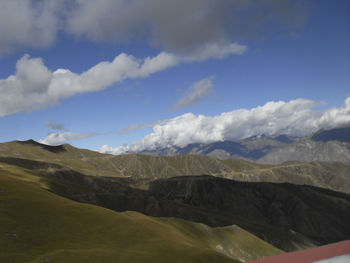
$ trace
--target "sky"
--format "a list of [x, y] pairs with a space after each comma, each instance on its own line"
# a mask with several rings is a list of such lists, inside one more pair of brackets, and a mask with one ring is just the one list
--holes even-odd
[[185, 146], [190, 143], [206, 143], [225, 140], [236, 140], [262, 134], [269, 135], [288, 134], [294, 136], [307, 136], [318, 130], [350, 125], [350, 1], [340, 0], [176, 0], [0, 0], [0, 142], [32, 139], [50, 145], [68, 143], [77, 147], [115, 154], [171, 146]]

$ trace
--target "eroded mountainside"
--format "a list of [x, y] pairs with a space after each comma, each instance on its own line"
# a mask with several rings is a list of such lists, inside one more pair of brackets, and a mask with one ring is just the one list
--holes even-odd
[[[47, 162], [61, 165], [87, 175], [130, 178], [137, 179], [136, 184], [141, 187], [150, 180], [187, 175], [200, 175], [204, 174], [241, 181], [256, 182], [284, 182], [296, 184], [304, 184], [326, 188], [346, 193], [350, 193], [350, 163], [324, 162], [287, 162], [276, 165], [264, 165], [254, 163], [240, 159], [235, 159], [219, 160], [208, 156], [194, 155], [183, 155], [163, 157], [147, 155], [132, 154], [115, 156], [77, 148], [68, 145], [52, 146], [43, 145], [31, 140], [29, 141], [17, 141], [0, 144], [0, 158], [5, 158], [9, 162], [8, 158], [27, 159]], [[23, 165], [24, 161], [14, 159], [12, 162], [18, 165]]]
[[118, 211], [137, 211], [148, 215], [160, 217], [176, 217], [213, 226], [219, 226], [238, 225], [268, 242], [286, 251], [290, 251], [315, 245], [328, 243], [346, 239], [350, 237], [350, 230], [347, 223], [350, 218], [350, 204], [348, 195], [310, 186], [301, 186], [289, 184], [257, 183], [239, 182], [212, 176], [184, 176], [165, 179], [148, 180], [148, 190], [135, 189], [138, 179], [127, 177], [123, 178], [111, 177], [88, 176], [59, 165], [30, 160], [10, 158], [0, 160], [4, 166], [13, 169], [24, 169], [31, 172], [33, 177], [52, 192], [76, 201], [94, 204]]
[[106, 178], [86, 178], [82, 175], [77, 182], [77, 175], [68, 175], [63, 172], [54, 175], [55, 179], [50, 185], [52, 191], [77, 201], [92, 203], [118, 211], [134, 210], [148, 215], [160, 217], [176, 217], [213, 226], [225, 226], [234, 224], [238, 225], [268, 242], [286, 251], [290, 251], [311, 245], [326, 244], [350, 238], [350, 228], [347, 223], [350, 219], [350, 196], [324, 189], [306, 186], [300, 186], [289, 184], [253, 183], [240, 182], [209, 176], [191, 176], [157, 180], [150, 182], [150, 190], [143, 190], [135, 189], [129, 186], [130, 181]]

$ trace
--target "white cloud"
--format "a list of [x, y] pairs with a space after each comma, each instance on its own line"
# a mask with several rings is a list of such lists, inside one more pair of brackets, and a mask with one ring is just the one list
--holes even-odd
[[122, 146], [115, 148], [108, 146], [110, 145], [105, 144], [98, 150], [102, 153], [106, 153], [118, 155], [118, 154], [122, 154], [129, 151], [130, 150], [128, 146]]
[[222, 59], [232, 54], [239, 55], [243, 54], [247, 50], [247, 46], [241, 45], [237, 43], [225, 44], [227, 45], [220, 44], [214, 43], [216, 44], [209, 44], [202, 46], [196, 50], [191, 54], [188, 56], [184, 58], [184, 60], [191, 61], [203, 61], [209, 59]]
[[121, 82], [128, 78], [136, 78], [145, 77], [151, 74], [175, 65], [178, 63], [176, 58], [170, 54], [162, 53], [155, 57], [146, 59], [142, 61], [123, 53], [115, 57], [112, 62], [102, 62], [96, 65], [87, 71], [79, 75], [66, 69], [59, 69], [53, 72], [48, 69], [40, 58], [30, 58], [27, 54], [19, 60], [16, 65], [16, 74], [0, 80], [0, 116], [4, 116], [26, 110], [28, 111], [33, 110], [40, 109], [57, 102], [61, 99], [67, 98], [76, 94], [102, 90], [117, 82]]
[[275, 135], [284, 134], [296, 136], [303, 136], [308, 135], [322, 128], [331, 128], [338, 127], [350, 124], [350, 96], [345, 101], [345, 105], [341, 107], [320, 111], [311, 109], [319, 103], [310, 100], [300, 99], [292, 100], [288, 102], [280, 101], [275, 101], [267, 102], [265, 105], [250, 109], [241, 109], [222, 113], [216, 116], [195, 115], [190, 112], [167, 121], [163, 124], [158, 124], [153, 127], [153, 132], [147, 135], [140, 140], [129, 145], [115, 148], [105, 145], [100, 150], [101, 152], [117, 154], [130, 151], [152, 150], [159, 147], [178, 146], [183, 147], [190, 143], [208, 143], [216, 141], [231, 140], [241, 139], [260, 134], [271, 135]]
[[177, 101], [172, 107], [172, 109], [176, 110], [183, 107], [192, 106], [198, 103], [204, 98], [212, 92], [212, 88], [213, 84], [212, 81], [214, 77], [215, 76], [212, 76], [201, 80], [197, 82], [192, 86], [191, 86], [187, 92], [186, 96], [185, 96]]
[[44, 144], [51, 145], [59, 145], [71, 142], [71, 141], [83, 139], [90, 137], [95, 135], [95, 133], [79, 133], [66, 132], [62, 133], [50, 133], [46, 138], [42, 139], [39, 140], [39, 142]]
[[[107, 61], [101, 62], [81, 74], [74, 73], [67, 69], [58, 69], [52, 73], [44, 64], [41, 58], [32, 58], [28, 55], [24, 55], [16, 64], [16, 73], [5, 79], [0, 79], [0, 117], [23, 111], [28, 111], [40, 109], [58, 102], [59, 100], [67, 98], [79, 93], [93, 92], [105, 89], [114, 84], [128, 79], [143, 78], [155, 73], [177, 65], [191, 61], [186, 57], [182, 57], [166, 52], [162, 52], [154, 57], [148, 57], [142, 60], [126, 54], [122, 53], [115, 57], [113, 61], [109, 62]], [[215, 51], [213, 54], [207, 53], [207, 58], [216, 58]], [[231, 55], [231, 52], [226, 55]]]

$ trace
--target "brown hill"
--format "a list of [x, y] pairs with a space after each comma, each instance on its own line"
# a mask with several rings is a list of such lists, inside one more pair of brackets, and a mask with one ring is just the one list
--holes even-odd
[[137, 186], [142, 187], [146, 187], [148, 181], [156, 179], [168, 178], [176, 176], [205, 174], [242, 181], [255, 182], [284, 182], [298, 184], [303, 184], [326, 188], [346, 193], [350, 193], [350, 164], [331, 162], [288, 162], [277, 165], [266, 165], [254, 163], [240, 159], [236, 159], [220, 160], [206, 156], [194, 155], [183, 155], [163, 157], [135, 154], [115, 156], [77, 148], [69, 145], [53, 146], [43, 145], [33, 141], [0, 143], [0, 157], [4, 158], [11, 157], [35, 160], [58, 164], [63, 166], [88, 175], [101, 176], [130, 178], [137, 179]]

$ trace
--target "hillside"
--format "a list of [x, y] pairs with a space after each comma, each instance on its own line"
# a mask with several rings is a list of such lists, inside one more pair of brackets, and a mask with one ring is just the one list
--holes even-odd
[[119, 213], [93, 205], [78, 203], [51, 193], [47, 184], [33, 172], [29, 170], [8, 165], [0, 165], [0, 261], [5, 263], [38, 262], [100, 262], [231, 262], [239, 262], [264, 256], [278, 254], [283, 252], [236, 226], [230, 226], [223, 228], [212, 228], [202, 224], [194, 223], [178, 219], [154, 218], [134, 212]]
[[[137, 187], [146, 187], [148, 181], [156, 179], [167, 178], [185, 175], [197, 175], [206, 174], [231, 179], [243, 181], [258, 182], [262, 181], [269, 182], [284, 182], [298, 184], [305, 184], [329, 189], [346, 193], [350, 193], [350, 164], [331, 162], [289, 162], [276, 165], [262, 165], [239, 159], [235, 159], [219, 160], [208, 156], [194, 155], [184, 155], [161, 157], [157, 156], [133, 154], [115, 156], [77, 148], [69, 145], [53, 146], [48, 146], [32, 141], [0, 143], [0, 158], [7, 162], [4, 158], [13, 157], [21, 159], [28, 159], [54, 163], [74, 170], [87, 175], [130, 178], [137, 179]], [[18, 165], [22, 165], [20, 161], [13, 161]]]
[[[341, 163], [332, 163], [312, 162], [308, 163], [290, 162], [279, 165], [262, 165], [239, 159], [220, 160], [205, 156], [193, 155], [184, 155], [168, 157], [160, 157], [145, 155], [130, 155], [112, 156], [75, 148], [69, 145], [55, 146], [42, 145], [33, 141], [0, 143], [0, 175], [6, 178], [24, 183], [35, 192], [55, 196], [55, 200], [61, 196], [72, 200], [99, 206], [120, 212], [133, 210], [149, 216], [179, 218], [216, 227], [229, 227], [235, 225], [263, 239], [267, 242], [285, 251], [292, 251], [350, 238], [350, 231], [347, 227], [347, 223], [350, 219], [350, 207], [348, 195], [306, 185], [323, 185], [333, 188], [349, 190], [349, 166]], [[209, 248], [231, 257], [224, 244]], [[169, 224], [179, 226], [175, 219], [153, 219]], [[301, 185], [267, 183], [268, 181], [297, 183]], [[205, 173], [211, 176], [192, 176]], [[23, 204], [19, 206], [29, 207], [34, 204]], [[190, 229], [196, 228], [188, 222]], [[252, 182], [238, 182], [229, 179]], [[246, 254], [252, 256], [254, 250]], [[42, 208], [40, 201], [35, 203]], [[23, 201], [30, 200], [30, 196]]]
[[304, 161], [308, 162], [318, 160], [318, 161], [335, 162], [350, 163], [350, 143], [346, 142], [336, 141], [316, 141], [308, 139], [302, 139], [297, 142], [283, 146], [268, 153], [256, 161], [259, 163], [277, 164], [291, 160], [296, 161]]
[[[86, 176], [71, 169], [48, 163], [21, 159], [8, 158], [2, 160], [2, 167], [9, 172], [26, 169], [32, 175], [24, 177], [35, 181], [52, 192], [76, 201], [98, 205], [117, 211], [137, 211], [148, 215], [160, 217], [176, 217], [213, 226], [221, 226], [238, 225], [268, 242], [284, 250], [289, 251], [345, 239], [349, 237], [350, 231], [343, 226], [350, 218], [346, 211], [350, 211], [349, 196], [318, 188], [286, 184], [254, 183], [235, 182], [231, 180], [208, 176], [195, 177], [189, 176], [155, 180], [148, 182], [149, 190], [143, 190], [132, 187], [137, 183], [138, 179], [126, 178]], [[325, 230], [324, 225], [335, 225], [329, 230]]]
[[[350, 218], [350, 196], [319, 188], [287, 184], [253, 183], [240, 182], [208, 176], [189, 176], [155, 180], [150, 182], [149, 190], [141, 190], [130, 187], [134, 182], [128, 180], [112, 178], [87, 177], [70, 171], [57, 171], [45, 179], [49, 184], [52, 191], [63, 196], [82, 202], [92, 203], [118, 211], [134, 210], [148, 215], [160, 217], [176, 217], [213, 226], [225, 226], [236, 224], [281, 249], [291, 251], [319, 244], [325, 244], [350, 238], [350, 231], [346, 224]], [[329, 224], [335, 227], [328, 229]]]

